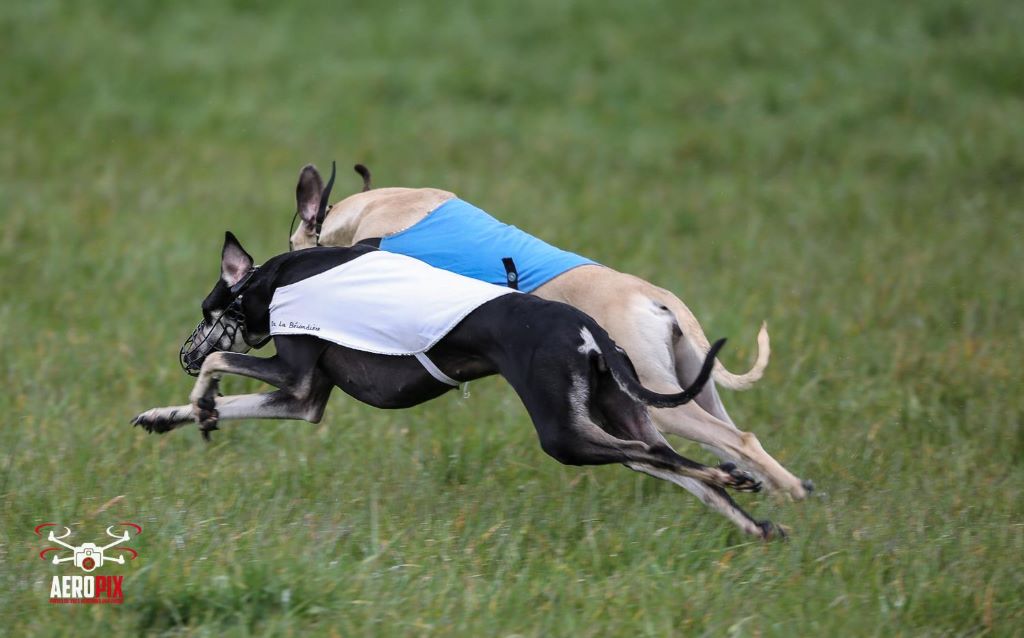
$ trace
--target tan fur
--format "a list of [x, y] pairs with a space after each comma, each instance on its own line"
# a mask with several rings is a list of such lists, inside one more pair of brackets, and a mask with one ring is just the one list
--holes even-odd
[[[587, 265], [567, 271], [534, 291], [540, 297], [573, 305], [594, 318], [630, 356], [644, 385], [658, 392], [669, 393], [682, 390], [681, 374], [696, 374], [686, 369], [691, 361], [701, 361], [711, 345], [693, 314], [677, 296], [636, 277], [603, 266]], [[709, 382], [697, 400], [676, 408], [651, 410], [660, 431], [696, 441], [728, 460], [734, 461], [758, 475], [769, 487], [801, 500], [808, 495], [801, 481], [768, 454], [753, 434], [739, 430], [725, 411], [713, 383]], [[381, 188], [353, 195], [332, 206], [324, 222], [321, 235], [321, 245], [347, 246], [364, 239], [389, 236], [413, 226], [454, 194], [438, 189]], [[751, 370], [740, 376], [729, 371], [717, 361], [712, 380], [730, 389], [745, 389], [761, 378], [770, 356], [769, 339], [765, 324], [758, 333], [758, 356]], [[312, 228], [303, 223], [292, 237], [293, 249], [310, 247], [316, 243]], [[676, 323], [683, 335], [674, 334]]]

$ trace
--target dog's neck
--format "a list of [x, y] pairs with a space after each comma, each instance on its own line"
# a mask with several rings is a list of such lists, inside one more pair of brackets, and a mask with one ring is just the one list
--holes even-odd
[[378, 194], [372, 191], [365, 193], [358, 193], [334, 204], [329, 210], [320, 234], [320, 245], [333, 246], [351, 246], [366, 236], [365, 232], [361, 232], [361, 228], [367, 226], [367, 219], [373, 216], [373, 212], [378, 208], [373, 205], [378, 198]]
[[369, 213], [365, 206], [344, 206], [348, 199], [333, 206], [330, 210], [321, 231], [320, 238], [320, 245], [333, 246], [349, 246], [355, 243], [355, 236], [366, 217]]
[[455, 195], [451, 192], [429, 188], [414, 189], [406, 188], [382, 188], [352, 195], [332, 206], [321, 230], [320, 245], [350, 246], [364, 239], [391, 235], [413, 226], [430, 212]]

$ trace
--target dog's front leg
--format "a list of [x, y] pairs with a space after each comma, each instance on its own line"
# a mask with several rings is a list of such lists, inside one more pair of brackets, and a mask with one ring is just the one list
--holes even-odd
[[216, 424], [222, 420], [259, 419], [271, 418], [305, 420], [318, 423], [325, 407], [330, 388], [321, 386], [317, 391], [306, 396], [296, 396], [284, 389], [266, 393], [237, 395], [213, 398], [208, 407], [201, 411], [191, 404], [151, 409], [135, 417], [132, 424], [141, 426], [150, 433], [165, 433], [182, 426], [198, 421], [206, 439], [211, 430], [217, 429]]
[[223, 374], [233, 374], [257, 379], [279, 388], [285, 388], [294, 382], [296, 375], [293, 368], [279, 357], [263, 358], [244, 354], [228, 352], [217, 352], [208, 356], [204, 362], [190, 396], [191, 403], [198, 408], [204, 403], [211, 405], [217, 392], [219, 381]]
[[200, 402], [210, 404], [215, 396], [219, 380], [223, 374], [232, 374], [253, 378], [284, 390], [291, 390], [294, 395], [308, 391], [313, 381], [317, 361], [326, 346], [326, 342], [308, 336], [279, 336], [274, 338], [277, 354], [269, 359], [233, 352], [216, 352], [208, 356], [204, 362], [190, 396], [191, 403], [198, 408]]
[[[141, 425], [150, 432], [166, 432], [193, 421], [198, 421], [205, 439], [221, 418], [235, 419], [252, 418], [288, 418], [319, 420], [331, 388], [330, 384], [316, 373], [316, 363], [324, 346], [318, 339], [304, 337], [285, 337], [276, 340], [278, 354], [270, 358], [261, 358], [237, 353], [221, 352], [211, 354], [204, 362], [191, 395], [191, 405], [156, 408], [138, 415], [132, 422], [136, 425]], [[224, 373], [254, 378], [280, 388], [278, 392], [217, 398], [217, 382]]]
[[[218, 429], [217, 424], [220, 417], [216, 396], [220, 379], [223, 374], [233, 374], [257, 379], [283, 389], [288, 389], [295, 384], [296, 376], [294, 368], [279, 357], [262, 358], [244, 354], [228, 352], [216, 352], [207, 357], [203, 364], [190, 396], [192, 410], [204, 439], [209, 440], [209, 432]], [[251, 406], [254, 410], [257, 403]], [[233, 397], [237, 403], [237, 397]]]
[[210, 430], [218, 429], [215, 424], [221, 420], [259, 419], [292, 419], [319, 422], [328, 398], [331, 386], [327, 384], [317, 384], [315, 391], [298, 395], [284, 389], [266, 393], [238, 395], [215, 398], [212, 411], [214, 415], [206, 421], [200, 421], [200, 429], [206, 439]]

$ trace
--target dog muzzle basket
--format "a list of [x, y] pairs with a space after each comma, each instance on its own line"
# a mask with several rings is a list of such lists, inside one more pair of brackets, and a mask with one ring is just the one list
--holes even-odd
[[[205, 320], [200, 322], [183, 344], [179, 352], [179, 362], [183, 370], [191, 376], [198, 376], [203, 363], [208, 356], [214, 352], [227, 350], [235, 341], [238, 331], [242, 330], [244, 335], [245, 318], [241, 308], [240, 297], [230, 304], [203, 335], [202, 330], [206, 324]], [[219, 344], [226, 342], [228, 347], [223, 347]]]

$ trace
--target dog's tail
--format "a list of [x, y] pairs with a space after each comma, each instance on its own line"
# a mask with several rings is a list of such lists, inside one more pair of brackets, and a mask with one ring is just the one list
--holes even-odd
[[361, 192], [366, 192], [371, 190], [371, 175], [369, 170], [364, 164], [357, 163], [353, 168], [361, 177], [363, 181], [363, 187]]
[[[770, 354], [770, 341], [766, 322], [762, 322], [757, 338], [757, 356], [754, 364], [746, 373], [737, 374], [730, 371], [719, 361], [715, 361], [712, 377], [720, 386], [733, 390], [745, 390], [761, 379], [769, 362]], [[698, 321], [686, 305], [673, 295], [667, 293], [659, 300], [669, 307], [676, 319], [686, 343], [685, 347], [689, 347], [699, 356], [706, 356], [711, 346]]]
[[713, 375], [714, 380], [724, 387], [735, 390], [744, 390], [749, 388], [762, 377], [770, 359], [770, 341], [766, 321], [763, 321], [757, 336], [757, 356], [754, 364], [749, 371], [743, 374], [735, 374], [726, 369], [722, 363], [716, 360]]
[[[687, 403], [696, 397], [710, 379], [718, 351], [724, 346], [726, 339], [720, 339], [710, 346], [697, 378], [684, 391], [673, 394], [664, 394], [655, 392], [642, 385], [631, 362], [623, 350], [616, 345], [604, 330], [599, 328], [595, 330], [587, 330], [593, 334], [599, 354], [603, 356], [613, 377], [622, 390], [635, 399], [655, 408], [669, 408]], [[586, 343], [586, 334], [582, 335]]]

